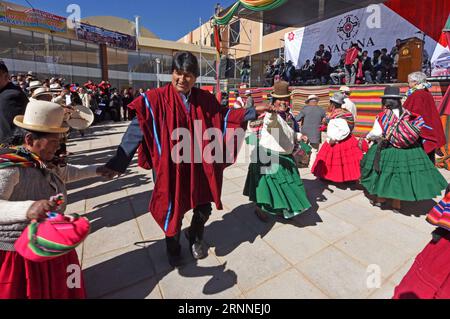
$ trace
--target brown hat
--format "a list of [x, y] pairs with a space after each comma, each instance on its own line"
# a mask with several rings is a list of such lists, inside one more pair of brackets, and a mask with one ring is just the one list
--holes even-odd
[[291, 96], [292, 95], [289, 90], [289, 83], [285, 81], [279, 81], [274, 84], [274, 89], [271, 93], [271, 96], [275, 98], [286, 98]]

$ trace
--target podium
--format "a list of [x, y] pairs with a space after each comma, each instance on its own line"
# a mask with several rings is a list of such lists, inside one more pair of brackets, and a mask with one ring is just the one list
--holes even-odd
[[401, 83], [408, 83], [408, 75], [413, 72], [422, 71], [423, 55], [423, 48], [424, 42], [420, 39], [413, 37], [403, 40], [399, 51], [398, 72], [398, 81]]

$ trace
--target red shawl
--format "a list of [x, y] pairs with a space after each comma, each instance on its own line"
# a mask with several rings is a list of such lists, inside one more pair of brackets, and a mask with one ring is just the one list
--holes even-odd
[[[156, 182], [151, 199], [149, 209], [155, 219], [168, 237], [173, 237], [179, 232], [184, 214], [199, 205], [214, 202], [218, 210], [222, 210], [221, 195], [224, 169], [232, 164], [208, 163], [200, 156], [200, 163], [175, 163], [172, 159], [171, 153], [176, 145], [180, 146], [179, 140], [172, 140], [172, 134], [175, 129], [182, 128], [190, 132], [192, 138], [190, 142], [191, 157], [194, 158], [194, 146], [199, 145], [203, 151], [210, 141], [202, 138], [207, 128], [216, 128], [220, 130], [220, 143], [223, 142], [223, 135], [228, 129], [240, 127], [244, 130], [243, 122], [245, 114], [245, 109], [225, 109], [221, 107], [213, 95], [205, 91], [193, 87], [189, 101], [191, 110], [188, 112], [179, 94], [171, 84], [161, 88], [152, 90], [145, 93], [148, 103], [143, 96], [139, 97], [130, 104], [129, 108], [136, 111], [139, 122], [144, 138], [139, 154], [139, 166], [149, 169], [153, 167], [156, 177]], [[194, 120], [200, 121], [202, 125], [201, 130], [197, 130], [200, 134], [194, 139]], [[235, 158], [238, 148], [230, 151]], [[233, 136], [229, 132], [225, 135], [225, 139]], [[198, 144], [193, 141], [200, 141]]]
[[424, 89], [420, 90], [416, 90], [412, 95], [410, 95], [402, 107], [414, 113], [421, 115], [425, 121], [425, 125], [422, 129], [421, 136], [424, 140], [424, 149], [426, 153], [430, 153], [446, 144], [446, 139], [436, 104], [432, 95], [428, 90]]

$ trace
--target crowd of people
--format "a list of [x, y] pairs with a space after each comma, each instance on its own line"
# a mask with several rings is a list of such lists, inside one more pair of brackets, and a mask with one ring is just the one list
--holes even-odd
[[[297, 70], [292, 61], [283, 62], [281, 58], [275, 58], [267, 63], [265, 73], [265, 86], [269, 87], [273, 85], [274, 81], [281, 79], [290, 83], [290, 85], [340, 85], [395, 83], [397, 79], [399, 55], [399, 51], [402, 45], [402, 39], [397, 39], [395, 44], [389, 52], [387, 48], [374, 50], [371, 57], [368, 51], [359, 47], [358, 43], [353, 43], [350, 48], [341, 55], [339, 61], [336, 65], [331, 65], [332, 53], [326, 49], [324, 44], [320, 44], [312, 59], [307, 60]], [[424, 59], [423, 66], [425, 71], [429, 69], [429, 59], [426, 51], [424, 49]]]
[[[127, 97], [126, 106], [135, 113], [116, 153], [107, 163], [97, 163], [86, 166], [60, 165], [52, 161], [60, 148], [63, 135], [70, 129], [64, 124], [67, 105], [78, 97], [82, 103], [92, 103], [92, 95], [100, 95], [99, 107], [108, 100], [110, 106], [119, 95], [107, 82], [65, 86], [60, 80], [52, 79], [43, 83], [30, 79], [27, 87], [20, 88], [12, 83], [5, 65], [0, 64], [0, 105], [4, 115], [1, 124], [6, 126], [0, 149], [0, 281], [0, 298], [86, 298], [83, 281], [76, 289], [67, 285], [67, 265], [80, 265], [74, 249], [87, 235], [85, 230], [72, 235], [70, 244], [57, 242], [58, 234], [78, 226], [79, 217], [64, 219], [67, 199], [66, 183], [98, 176], [110, 179], [125, 173], [136, 152], [140, 168], [152, 169], [155, 186], [150, 195], [149, 211], [164, 233], [168, 260], [174, 268], [183, 264], [180, 240], [184, 215], [193, 209], [191, 223], [184, 233], [189, 242], [189, 251], [196, 260], [208, 257], [208, 250], [204, 241], [205, 225], [212, 212], [212, 202], [220, 211], [224, 170], [236, 160], [238, 148], [228, 142], [236, 140], [233, 132], [248, 134], [246, 140], [254, 149], [243, 192], [255, 206], [255, 214], [264, 223], [273, 215], [288, 220], [304, 213], [312, 206], [298, 169], [310, 153], [309, 167], [318, 179], [351, 187], [359, 183], [366, 189], [373, 205], [400, 211], [402, 201], [416, 201], [436, 198], [447, 186], [447, 182], [434, 165], [435, 152], [447, 142], [425, 74], [418, 72], [409, 75], [410, 91], [403, 97], [397, 87], [387, 87], [381, 99], [382, 111], [376, 118], [372, 130], [366, 138], [359, 139], [352, 134], [358, 115], [355, 105], [351, 100], [351, 89], [344, 86], [330, 98], [328, 112], [318, 106], [319, 97], [312, 95], [306, 100], [306, 105], [297, 117], [293, 117], [290, 104], [292, 95], [287, 81], [275, 81], [269, 105], [256, 106], [246, 91], [246, 102], [238, 98], [234, 108], [222, 107], [213, 95], [195, 86], [199, 73], [198, 59], [190, 52], [179, 52], [174, 57], [172, 67], [172, 82], [162, 87], [133, 96], [128, 90], [121, 98]], [[435, 261], [425, 252], [396, 290], [396, 298], [430, 295], [450, 296], [450, 285], [442, 285], [450, 273], [445, 263], [437, 276], [430, 271], [437, 268]], [[193, 136], [209, 136], [208, 129], [220, 130], [224, 139], [222, 155], [231, 161], [213, 161], [207, 156], [201, 156], [200, 163], [190, 151], [187, 160], [179, 160], [173, 134], [178, 129], [186, 130]], [[440, 252], [449, 261], [450, 238], [445, 227], [447, 217], [437, 211], [427, 220], [439, 227]], [[44, 229], [48, 222], [52, 225], [68, 224], [72, 227], [54, 228], [47, 234]], [[210, 144], [200, 142], [201, 154], [206, 154]], [[195, 151], [195, 138], [187, 144]], [[432, 286], [422, 278], [435, 278]], [[21, 103], [9, 104], [12, 97]], [[39, 241], [34, 235], [40, 228]], [[326, 133], [326, 139], [322, 141], [322, 133]], [[426, 248], [436, 251], [433, 245]]]
[[[10, 79], [11, 85], [19, 87], [27, 98], [52, 101], [62, 105], [67, 108], [70, 108], [77, 105], [82, 105], [91, 109], [95, 116], [95, 123], [111, 120], [116, 122], [133, 120], [135, 114], [131, 111], [129, 111], [127, 105], [138, 96], [142, 94], [145, 90], [141, 88], [136, 90], [132, 88], [128, 88], [121, 90], [112, 87], [109, 81], [102, 81], [97, 84], [90, 80], [81, 85], [78, 83], [66, 83], [64, 79], [55, 77], [44, 79], [29, 71], [26, 75], [22, 74], [11, 74]], [[27, 104], [23, 100], [22, 104]]]

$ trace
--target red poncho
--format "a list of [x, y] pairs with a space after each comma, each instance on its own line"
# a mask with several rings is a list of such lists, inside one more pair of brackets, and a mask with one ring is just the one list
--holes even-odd
[[[179, 232], [184, 214], [199, 205], [214, 202], [218, 210], [222, 210], [221, 195], [224, 169], [231, 164], [219, 163], [207, 161], [201, 155], [199, 164], [191, 160], [189, 163], [175, 163], [172, 159], [171, 153], [181, 145], [177, 136], [173, 140], [172, 135], [175, 129], [182, 128], [190, 133], [191, 158], [194, 159], [194, 149], [196, 145], [203, 150], [210, 144], [210, 140], [205, 140], [205, 131], [211, 127], [220, 130], [219, 140], [223, 147], [223, 140], [234, 135], [228, 129], [243, 127], [245, 109], [225, 109], [221, 107], [213, 95], [208, 92], [195, 88], [191, 90], [189, 114], [179, 94], [171, 83], [165, 87], [149, 91], [145, 93], [149, 103], [148, 107], [145, 100], [142, 96], [130, 103], [129, 108], [136, 111], [140, 126], [144, 137], [139, 154], [139, 166], [149, 169], [153, 167], [156, 177], [156, 182], [151, 199], [149, 209], [155, 219], [168, 237], [173, 237]], [[237, 152], [237, 147], [230, 151], [233, 161]], [[197, 124], [202, 123], [200, 129], [194, 130], [194, 120]]]
[[438, 111], [432, 94], [426, 89], [416, 90], [413, 94], [409, 96], [403, 106], [406, 109], [423, 117], [426, 127], [422, 128], [421, 136], [425, 141], [423, 146], [426, 153], [430, 153], [446, 144], [446, 139]]

